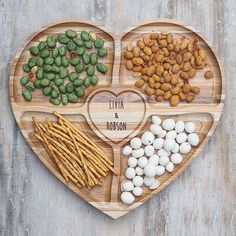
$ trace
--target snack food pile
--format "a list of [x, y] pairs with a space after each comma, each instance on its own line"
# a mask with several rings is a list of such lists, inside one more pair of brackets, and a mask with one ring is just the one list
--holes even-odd
[[191, 151], [192, 147], [196, 147], [199, 143], [199, 138], [195, 130], [196, 128], [194, 122], [185, 122], [181, 120], [176, 121], [172, 119], [166, 119], [162, 121], [158, 116], [152, 116], [152, 124], [149, 131], [144, 132], [141, 137], [135, 137], [131, 139], [129, 145], [124, 147], [122, 153], [128, 157], [127, 164], [128, 162], [128, 167], [125, 172], [125, 177], [128, 179], [121, 183], [121, 201], [126, 204], [130, 204], [134, 202], [136, 197], [142, 196], [143, 191], [142, 186], [144, 185], [151, 189], [159, 188], [160, 182], [154, 177], [164, 175], [165, 171], [170, 172], [174, 171], [174, 166], [180, 164], [183, 159], [183, 155], [187, 154]]

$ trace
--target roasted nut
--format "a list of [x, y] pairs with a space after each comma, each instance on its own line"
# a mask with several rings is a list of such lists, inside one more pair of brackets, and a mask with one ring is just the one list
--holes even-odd
[[152, 53], [151, 48], [146, 46], [146, 48], [145, 46], [143, 50], [145, 54], [149, 56], [153, 54]]
[[157, 45], [153, 45], [151, 48], [152, 53], [157, 53], [155, 52], [159, 51], [159, 46]]
[[126, 51], [125, 50], [124, 57], [127, 59], [132, 59], [133, 57], [133, 56], [132, 52]]
[[174, 49], [174, 45], [172, 44], [168, 44], [167, 47], [168, 50], [171, 51]]
[[180, 78], [185, 80], [189, 79], [188, 73], [183, 71], [182, 70], [179, 74]]
[[172, 85], [176, 85], [179, 81], [179, 79], [177, 75], [175, 74], [171, 76], [171, 83]]
[[133, 69], [133, 65], [131, 60], [126, 60], [125, 65], [127, 69], [128, 70], [132, 70]]
[[186, 62], [190, 60], [192, 56], [193, 55], [189, 52], [187, 52], [183, 54], [183, 61]]
[[161, 85], [162, 84], [158, 82], [156, 83], [155, 84], [154, 89], [159, 89]]
[[157, 53], [155, 57], [156, 62], [160, 63], [161, 62], [164, 60], [164, 55], [160, 53]]
[[153, 78], [155, 82], [160, 82], [160, 77], [156, 74], [155, 74], [151, 77]]
[[153, 84], [154, 83], [155, 85], [155, 80], [151, 77], [148, 78], [148, 83], [151, 84]]
[[139, 57], [140, 55], [140, 48], [138, 47], [134, 47], [133, 50], [133, 56], [135, 57]]
[[174, 50], [175, 52], [179, 52], [180, 48], [180, 45], [176, 43], [172, 43], [174, 44]]
[[194, 93], [194, 94], [198, 94], [200, 92], [200, 88], [196, 86], [191, 86], [191, 87], [190, 91]]
[[154, 33], [150, 34], [150, 39], [153, 40], [157, 40], [159, 36], [159, 34], [157, 33]]
[[188, 45], [186, 41], [182, 42], [182, 44], [180, 46], [181, 51], [182, 50], [186, 49]]
[[141, 56], [142, 59], [146, 62], [147, 62], [151, 59], [150, 58], [149, 56], [144, 54], [144, 55]]
[[203, 62], [202, 57], [198, 56], [196, 57], [195, 58], [195, 62], [197, 66], [201, 66]]
[[163, 48], [162, 50], [163, 52], [166, 57], [169, 56], [170, 53], [169, 52], [167, 48]]
[[143, 39], [145, 45], [148, 46], [149, 44], [150, 38], [148, 36], [144, 36]]
[[175, 95], [179, 94], [181, 88], [177, 86], [171, 89], [171, 93]]
[[158, 40], [159, 45], [163, 48], [165, 48], [167, 45], [167, 41], [164, 39], [160, 39], [162, 40]]
[[145, 75], [147, 73], [148, 67], [143, 67], [141, 71], [142, 75]]
[[213, 75], [212, 71], [208, 70], [210, 71], [206, 71], [204, 75], [205, 78], [208, 79], [212, 78], [213, 76]]
[[164, 67], [160, 65], [157, 65], [156, 70], [156, 74], [160, 76], [163, 75], [164, 71]]
[[172, 95], [170, 91], [168, 91], [164, 93], [164, 96], [163, 96], [165, 100], [169, 100]]
[[141, 78], [143, 81], [147, 82], [149, 78], [147, 75], [142, 75]]
[[183, 59], [182, 60], [182, 55], [178, 54], [176, 57], [176, 62], [180, 65], [182, 63]]
[[181, 88], [185, 85], [184, 84], [183, 82], [179, 82], [175, 85]]
[[171, 106], [177, 106], [179, 104], [180, 100], [179, 96], [177, 95], [172, 95], [170, 98], [170, 102]]
[[157, 42], [154, 40], [149, 40], [148, 46], [151, 47]]
[[182, 88], [182, 92], [185, 93], [185, 94], [190, 92], [191, 86], [189, 84], [185, 84]]
[[154, 89], [149, 87], [146, 87], [145, 90], [146, 95], [148, 96], [152, 96], [154, 93]]
[[155, 91], [156, 96], [163, 96], [164, 95], [164, 91], [160, 89], [156, 89], [156, 93]]
[[158, 102], [162, 102], [164, 100], [163, 96], [159, 96], [161, 95], [157, 96], [156, 96], [155, 100]]
[[166, 62], [167, 63], [163, 63], [163, 66], [165, 70], [169, 70], [171, 66], [170, 64]]
[[144, 62], [142, 58], [138, 57], [134, 57], [132, 60], [133, 65], [142, 65]]
[[145, 82], [141, 79], [140, 79], [136, 81], [135, 84], [136, 87], [139, 88], [143, 87], [144, 83]]
[[167, 43], [170, 44], [172, 43], [173, 39], [173, 37], [171, 33], [168, 33], [166, 39]]
[[180, 71], [180, 66], [177, 64], [176, 64], [172, 67], [171, 71], [173, 71], [171, 72], [175, 74], [178, 73], [179, 69]]
[[186, 96], [186, 100], [188, 103], [192, 102], [194, 98], [194, 94], [191, 93]]
[[156, 69], [154, 65], [150, 65], [152, 66], [148, 67], [147, 74], [148, 76], [152, 76], [155, 72]]
[[163, 83], [160, 88], [162, 89], [160, 90], [163, 90], [165, 92], [169, 91], [171, 88], [171, 84], [167, 83]]
[[175, 62], [176, 58], [176, 54], [177, 55], [175, 51], [171, 51], [169, 57], [170, 59], [174, 60], [174, 64], [176, 64], [176, 60]]
[[189, 52], [193, 52], [193, 44], [192, 43], [188, 43], [187, 49]]
[[194, 77], [196, 74], [196, 70], [194, 68], [190, 67], [190, 70], [187, 72], [189, 77], [190, 78]]
[[187, 63], [184, 63], [183, 67], [183, 71], [186, 72], [190, 70], [191, 66], [189, 62], [185, 62]]
[[178, 95], [181, 101], [184, 101], [186, 99], [186, 95], [182, 92], [181, 91]]
[[137, 45], [140, 49], [144, 49], [145, 45], [143, 41], [144, 40], [139, 40], [137, 41]]
[[133, 68], [133, 72], [141, 72], [142, 68], [142, 66], [134, 66]]
[[206, 58], [206, 54], [204, 50], [200, 49], [198, 52], [199, 56], [204, 60]]

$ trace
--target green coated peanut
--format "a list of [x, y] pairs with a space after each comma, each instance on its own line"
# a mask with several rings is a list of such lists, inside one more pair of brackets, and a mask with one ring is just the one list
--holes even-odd
[[49, 56], [50, 54], [48, 50], [47, 49], [43, 49], [40, 53], [40, 57], [43, 58], [45, 58]]
[[85, 91], [84, 87], [80, 86], [82, 87], [79, 87], [75, 88], [75, 93], [77, 96], [78, 97], [83, 97], [85, 95]]
[[93, 44], [92, 41], [85, 41], [84, 43], [84, 47], [88, 49], [92, 49], [93, 48]]
[[66, 89], [65, 84], [64, 86], [63, 84], [58, 87], [59, 88], [59, 92], [64, 94], [65, 92], [66, 94]]
[[23, 66], [22, 67], [25, 72], [30, 72], [31, 70], [31, 69], [28, 64], [23, 64]]
[[52, 72], [58, 74], [60, 70], [60, 68], [56, 65], [52, 65], [51, 70]]
[[51, 81], [47, 78], [43, 78], [41, 81], [41, 83], [42, 87], [46, 87], [50, 85]]
[[71, 65], [75, 66], [79, 64], [81, 60], [79, 57], [76, 57], [72, 59], [71, 58], [70, 63]]
[[55, 58], [55, 65], [59, 67], [62, 65], [62, 60], [60, 56], [59, 56]]
[[54, 73], [47, 73], [43, 75], [46, 77], [44, 78], [47, 78], [52, 81], [53, 80], [57, 77], [56, 76]]
[[85, 77], [84, 80], [83, 84], [85, 87], [89, 87], [91, 83], [90, 80], [91, 80], [90, 77]]
[[43, 68], [44, 72], [51, 72], [51, 68], [53, 68], [49, 65], [44, 65]]
[[44, 61], [43, 58], [37, 58], [36, 64], [38, 64], [36, 65], [42, 67], [44, 65]]
[[95, 70], [94, 66], [92, 65], [88, 65], [87, 69], [86, 67], [86, 72], [87, 76], [92, 76], [94, 74]]
[[25, 86], [26, 89], [30, 91], [34, 91], [35, 89], [35, 88], [32, 82], [28, 82]]
[[35, 88], [41, 88], [41, 80], [37, 80], [33, 83]]
[[61, 46], [57, 49], [59, 50], [59, 54], [62, 56], [65, 56], [67, 52], [67, 50], [65, 46]]
[[66, 78], [69, 74], [69, 72], [67, 68], [61, 68], [59, 73], [59, 77], [62, 79]]
[[97, 53], [98, 51], [98, 56], [101, 57], [105, 57], [107, 54], [107, 49], [105, 48], [102, 48], [98, 49]]
[[98, 63], [96, 66], [97, 70], [102, 73], [105, 74], [106, 74], [108, 69], [107, 66], [101, 63]]
[[67, 83], [66, 86], [66, 92], [68, 93], [72, 93], [74, 89], [74, 87], [72, 83]]
[[97, 48], [102, 48], [104, 44], [104, 40], [98, 38], [98, 40], [97, 38], [94, 42], [94, 46]]
[[71, 72], [69, 75], [69, 80], [72, 82], [79, 78], [79, 74], [76, 72]]
[[52, 88], [51, 86], [46, 86], [48, 87], [44, 87], [42, 91], [43, 95], [45, 96], [49, 96], [51, 94]]
[[37, 56], [39, 53], [39, 49], [36, 47], [31, 47], [30, 50], [31, 55]]
[[69, 65], [69, 59], [65, 56], [63, 56], [62, 59], [62, 64], [64, 67], [68, 67]]
[[69, 38], [73, 38], [77, 37], [77, 32], [74, 30], [70, 29], [66, 31], [66, 36]]
[[22, 93], [22, 95], [25, 100], [25, 101], [29, 101], [32, 100], [32, 93], [30, 91], [26, 90], [25, 89]]
[[90, 37], [89, 39], [89, 33], [85, 31], [82, 31], [81, 34], [81, 39], [84, 41], [89, 41]]
[[56, 47], [57, 39], [57, 37], [53, 35], [54, 36], [49, 36], [47, 39], [47, 43], [48, 47], [52, 48]]
[[83, 46], [83, 40], [82, 40], [79, 38], [73, 38], [73, 42], [78, 46]]
[[92, 52], [90, 55], [90, 62], [92, 65], [96, 65], [98, 61], [98, 56], [96, 52]]
[[83, 47], [78, 47], [76, 51], [77, 55], [82, 56], [85, 52], [85, 48]]
[[44, 77], [44, 73], [42, 68], [39, 68], [37, 71], [36, 76], [38, 79], [42, 79]]
[[63, 105], [67, 105], [68, 103], [68, 98], [66, 94], [62, 94], [61, 97], [61, 101]]
[[98, 76], [97, 75], [93, 75], [91, 78], [91, 82], [90, 80], [91, 84], [92, 85], [96, 85], [98, 82]]
[[36, 65], [37, 59], [34, 57], [30, 58], [29, 57], [28, 63], [27, 63], [30, 68], [34, 67]]
[[48, 57], [44, 59], [44, 63], [47, 65], [53, 65], [54, 63], [54, 58], [52, 57]]
[[86, 66], [87, 65], [90, 63], [90, 58], [88, 53], [84, 53], [82, 57], [83, 62]]
[[57, 98], [59, 94], [57, 90], [56, 89], [52, 89], [51, 94], [52, 99], [53, 98]]
[[42, 41], [38, 44], [38, 50], [41, 51], [45, 49], [46, 47], [46, 42]]
[[83, 79], [77, 79], [73, 81], [73, 83], [74, 87], [78, 87], [82, 85], [83, 85], [84, 82]]
[[49, 100], [50, 104], [51, 102], [52, 104], [57, 106], [61, 104], [61, 103], [60, 99], [56, 98], [54, 98], [50, 97]]
[[70, 103], [77, 103], [78, 99], [78, 98], [75, 93], [69, 93], [71, 94], [67, 94], [68, 100]]
[[79, 64], [75, 67], [76, 72], [79, 73], [83, 72], [84, 70], [84, 64], [81, 63]]
[[55, 47], [52, 52], [52, 57], [55, 58], [59, 55], [59, 51], [57, 47]]
[[29, 82], [29, 80], [27, 76], [23, 76], [20, 80], [21, 85], [24, 86]]
[[54, 83], [58, 86], [63, 85], [64, 81], [64, 80], [60, 78], [56, 78], [54, 81]]
[[67, 44], [70, 40], [71, 39], [67, 37], [66, 34], [59, 34], [57, 37], [58, 41], [63, 44]]
[[70, 51], [74, 51], [76, 49], [76, 45], [73, 41], [69, 41], [66, 45], [66, 46], [69, 52]]

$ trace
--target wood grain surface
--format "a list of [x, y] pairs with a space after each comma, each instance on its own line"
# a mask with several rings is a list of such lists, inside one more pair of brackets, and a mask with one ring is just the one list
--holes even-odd
[[[2, 97], [0, 103], [0, 235], [111, 235], [174, 235], [235, 235], [235, 204], [236, 184], [235, 168], [236, 162], [234, 157], [236, 149], [234, 144], [236, 140], [235, 131], [234, 111], [236, 96], [236, 83], [233, 78], [236, 71], [235, 56], [236, 51], [235, 38], [236, 29], [234, 19], [235, 4], [233, 0], [219, 1], [78, 1], [10, 1], [0, 1], [0, 23], [2, 30], [1, 38], [0, 77], [0, 89]], [[15, 123], [8, 100], [8, 81], [10, 70], [10, 64], [15, 54], [26, 37], [43, 25], [62, 18], [81, 18], [98, 21], [113, 32], [119, 34], [129, 26], [144, 20], [155, 18], [173, 18], [193, 26], [207, 36], [211, 45], [216, 49], [223, 63], [227, 80], [226, 105], [219, 125], [202, 153], [176, 181], [145, 204], [129, 214], [115, 221], [101, 214], [71, 192], [48, 171], [35, 156], [28, 146], [18, 129]]]

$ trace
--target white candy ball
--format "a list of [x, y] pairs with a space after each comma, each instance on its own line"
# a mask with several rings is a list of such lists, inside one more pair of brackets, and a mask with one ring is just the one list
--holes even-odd
[[153, 182], [154, 184], [155, 178], [154, 177], [150, 178], [145, 176], [144, 178], [144, 182], [145, 186], [149, 187], [152, 186]]
[[142, 176], [144, 173], [143, 168], [142, 168], [138, 166], [138, 167], [135, 168], [136, 174], [140, 176]]
[[199, 143], [199, 138], [197, 134], [196, 133], [193, 133], [189, 134], [187, 139], [189, 143], [193, 146], [197, 146]]
[[181, 163], [183, 159], [181, 154], [177, 153], [173, 154], [172, 154], [170, 158], [172, 163], [175, 164], [180, 164]]
[[158, 188], [160, 186], [160, 182], [156, 179], [155, 178], [154, 182], [149, 188], [153, 190], [154, 189]]
[[170, 131], [168, 130], [173, 130], [175, 127], [175, 121], [172, 119], [166, 119], [162, 122], [162, 126], [164, 129]]
[[141, 148], [142, 144], [142, 142], [140, 138], [135, 137], [130, 140], [130, 145], [133, 149], [137, 149]]
[[159, 156], [157, 155], [153, 155], [149, 158], [148, 162], [149, 160], [149, 163], [151, 163], [155, 165], [158, 165], [159, 161]]
[[164, 139], [162, 138], [158, 138], [154, 140], [153, 145], [154, 149], [161, 149], [163, 147]]
[[165, 137], [167, 133], [166, 130], [162, 130], [161, 134], [157, 136], [160, 138], [164, 138]]
[[187, 134], [185, 133], [181, 133], [177, 135], [176, 139], [177, 143], [182, 144], [180, 143], [184, 143], [187, 139]]
[[121, 201], [126, 204], [132, 204], [135, 200], [134, 195], [133, 197], [132, 193], [128, 192], [123, 192], [121, 195]]
[[177, 132], [174, 130], [172, 130], [168, 132], [167, 131], [166, 138], [170, 138], [175, 139], [177, 135]]
[[154, 147], [151, 145], [147, 145], [146, 147], [145, 145], [144, 152], [147, 157], [148, 157], [153, 155], [155, 151]]
[[162, 166], [166, 166], [169, 162], [170, 161], [168, 156], [161, 156], [159, 159], [159, 164]]
[[138, 161], [137, 160], [135, 157], [131, 157], [129, 158], [128, 159], [128, 166], [131, 167], [135, 167], [136, 166]]
[[156, 135], [160, 135], [162, 131], [162, 127], [156, 124], [152, 124], [150, 127], [150, 131], [154, 134]]
[[158, 165], [156, 168], [156, 175], [159, 176], [163, 175], [165, 172], [165, 167]]
[[156, 166], [154, 164], [150, 163], [146, 165], [144, 169], [144, 173], [146, 177], [150, 178], [155, 176], [156, 174]]
[[122, 153], [124, 154], [122, 155], [129, 156], [132, 152], [132, 148], [129, 146], [125, 146], [123, 149]]
[[132, 181], [133, 181], [134, 186], [141, 187], [143, 184], [143, 177], [139, 176], [135, 176]]
[[138, 161], [138, 166], [142, 168], [144, 168], [148, 163], [148, 159], [147, 158], [143, 156], [144, 157], [139, 158]]
[[144, 190], [140, 187], [135, 187], [132, 192], [134, 196], [137, 196], [138, 197], [142, 195], [143, 191]]
[[125, 175], [127, 179], [132, 179], [136, 174], [135, 169], [131, 167], [128, 167], [125, 172]]
[[171, 138], [167, 138], [164, 142], [163, 145], [164, 149], [168, 151], [172, 150], [174, 148], [175, 144], [175, 140]]
[[144, 133], [143, 134], [141, 138], [142, 142], [144, 145], [148, 145], [152, 144], [155, 138], [154, 134], [149, 131], [148, 131]]
[[195, 124], [192, 122], [187, 122], [185, 125], [185, 130], [187, 133], [191, 133], [195, 132]]
[[152, 118], [152, 123], [155, 124], [160, 125], [161, 124], [161, 120], [160, 117], [156, 116], [153, 115]]
[[175, 127], [175, 131], [178, 133], [182, 133], [184, 131], [185, 125], [183, 121], [181, 120], [180, 120], [176, 122]]
[[169, 162], [165, 167], [168, 172], [172, 172], [174, 169], [174, 164], [171, 162]]
[[138, 148], [140, 149], [134, 150], [132, 152], [132, 156], [136, 158], [142, 157], [144, 154], [144, 149], [142, 148]]
[[191, 145], [187, 142], [185, 142], [181, 144], [180, 147], [180, 153], [185, 154], [189, 153], [191, 150]]
[[170, 151], [166, 150], [162, 148], [162, 149], [159, 150], [157, 154], [159, 155], [157, 156], [169, 156], [170, 155]]
[[177, 143], [175, 143], [174, 148], [170, 151], [173, 153], [178, 153], [179, 151], [179, 144]]
[[132, 181], [128, 180], [126, 180], [122, 182], [121, 185], [121, 190], [124, 191], [132, 191], [134, 189], [134, 185]]

